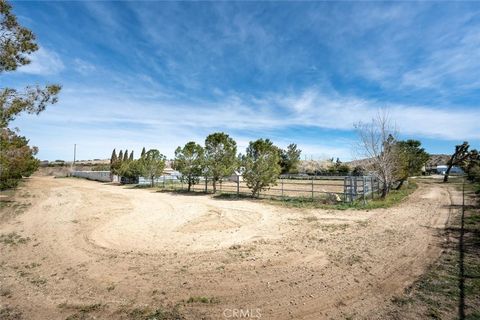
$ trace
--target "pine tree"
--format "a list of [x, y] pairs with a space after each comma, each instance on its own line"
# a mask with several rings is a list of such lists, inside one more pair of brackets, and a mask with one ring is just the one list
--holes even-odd
[[124, 154], [123, 159], [124, 162], [128, 161], [128, 149], [126, 149]]
[[121, 149], [118, 156], [118, 161], [121, 162], [123, 161], [123, 152]]
[[146, 153], [145, 147], [143, 147], [141, 154], [141, 158], [144, 158]]
[[129, 161], [133, 161], [134, 159], [134, 151], [132, 150], [129, 157]]
[[110, 165], [111, 165], [118, 160], [117, 159], [116, 151], [117, 150], [113, 149], [110, 161]]

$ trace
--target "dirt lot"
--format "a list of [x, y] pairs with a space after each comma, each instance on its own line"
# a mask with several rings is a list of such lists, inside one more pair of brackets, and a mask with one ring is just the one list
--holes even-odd
[[17, 192], [14, 200], [1, 208], [0, 229], [0, 318], [12, 319], [158, 319], [181, 316], [187, 319], [234, 319], [244, 317], [267, 319], [337, 319], [341, 318], [382, 319], [388, 312], [392, 300], [424, 272], [430, 263], [439, 256], [442, 241], [437, 232], [450, 218], [452, 201], [457, 201], [456, 191], [440, 183], [420, 183], [419, 188], [409, 199], [395, 208], [366, 211], [340, 211], [288, 209], [258, 201], [238, 200], [219, 200], [203, 195], [181, 195], [134, 189], [77, 179], [55, 179], [51, 177], [33, 177]]

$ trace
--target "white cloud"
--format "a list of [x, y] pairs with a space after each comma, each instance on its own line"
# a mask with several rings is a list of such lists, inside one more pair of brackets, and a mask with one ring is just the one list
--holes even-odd
[[90, 74], [96, 70], [96, 67], [92, 64], [82, 59], [76, 58], [75, 58], [73, 62], [75, 70], [81, 74], [83, 75], [87, 75]]
[[23, 66], [18, 69], [21, 72], [30, 74], [41, 75], [50, 75], [58, 73], [64, 69], [64, 65], [61, 59], [57, 53], [53, 51], [40, 47], [41, 48], [30, 56], [31, 62], [30, 64]]
[[[69, 92], [62, 98], [61, 105], [52, 107], [38, 119], [44, 126], [61, 134], [62, 140], [92, 146], [91, 152], [118, 147], [140, 148], [144, 145], [148, 147], [157, 147], [171, 157], [176, 147], [192, 140], [202, 143], [207, 134], [219, 130], [228, 132], [238, 141], [240, 152], [244, 149], [250, 140], [261, 137], [270, 138], [282, 147], [294, 141], [308, 155], [323, 158], [327, 156], [339, 156], [344, 159], [350, 158], [353, 142], [341, 137], [326, 139], [320, 136], [317, 143], [310, 139], [293, 141], [288, 136], [289, 128], [303, 128], [340, 130], [345, 132], [353, 130], [353, 124], [362, 121], [368, 121], [376, 115], [379, 109], [386, 106], [391, 118], [396, 124], [401, 134], [417, 139], [428, 138], [463, 141], [480, 139], [480, 131], [477, 124], [480, 114], [479, 109], [442, 108], [396, 104], [387, 104], [378, 101], [362, 99], [355, 97], [341, 96], [334, 92], [326, 93], [313, 87], [297, 94], [291, 93], [287, 95], [268, 95], [261, 98], [233, 95], [216, 102], [199, 101], [189, 102], [169, 101], [153, 102], [126, 96], [118, 93], [96, 92], [81, 93]], [[37, 139], [43, 140], [47, 146], [54, 141], [50, 138], [43, 138], [44, 132], [26, 132], [43, 150], [44, 146]], [[30, 123], [22, 123], [20, 127], [29, 129]]]
[[428, 106], [406, 105], [358, 98], [351, 96], [342, 96], [336, 93], [325, 93], [317, 89], [311, 88], [297, 94], [279, 95], [270, 95], [259, 99], [238, 95], [229, 96], [217, 102], [200, 101], [188, 102], [171, 101], [149, 102], [126, 97], [119, 94], [90, 94], [83, 96], [65, 96], [62, 101], [64, 107], [49, 111], [49, 118], [56, 121], [65, 121], [66, 117], [72, 122], [88, 124], [106, 124], [113, 125], [123, 123], [127, 126], [154, 127], [170, 127], [179, 132], [186, 128], [207, 129], [224, 128], [224, 130], [257, 131], [269, 131], [290, 127], [308, 127], [348, 131], [353, 129], [353, 125], [360, 121], [369, 121], [375, 116], [380, 108], [386, 108], [402, 134], [423, 137], [445, 139], [449, 140], [480, 139], [480, 131], [477, 123], [480, 116], [480, 109], [444, 108]]

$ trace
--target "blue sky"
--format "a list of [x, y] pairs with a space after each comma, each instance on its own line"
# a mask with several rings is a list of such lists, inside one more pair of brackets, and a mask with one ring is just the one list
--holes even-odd
[[39, 157], [43, 159], [71, 159], [74, 142], [78, 145], [78, 157], [82, 159], [109, 158], [112, 148], [140, 151], [143, 146], [154, 148], [171, 157], [175, 148], [191, 140], [203, 143], [205, 136], [214, 131], [225, 131], [237, 140], [241, 152], [249, 141], [260, 137], [269, 138], [282, 147], [292, 142], [297, 143], [307, 158], [339, 157], [345, 160], [353, 158], [352, 147], [357, 139], [352, 125], [359, 121], [369, 121], [382, 107], [387, 109], [402, 138], [420, 139], [428, 151], [434, 153], [451, 153], [454, 145], [468, 139], [478, 149], [480, 141], [480, 4], [472, 2], [383, 3], [379, 2], [125, 2], [13, 1], [14, 10], [21, 22], [35, 32], [41, 49], [33, 56], [33, 62], [16, 72], [1, 75], [1, 84], [20, 88], [29, 84], [59, 83], [63, 85], [59, 103], [38, 116], [23, 115], [13, 123], [40, 149]]

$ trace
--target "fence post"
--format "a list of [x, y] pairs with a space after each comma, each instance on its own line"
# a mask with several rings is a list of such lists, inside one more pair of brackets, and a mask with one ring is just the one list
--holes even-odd
[[240, 175], [237, 175], [237, 182], [236, 180], [237, 184], [237, 197], [239, 197], [239, 191], [240, 179]]
[[311, 192], [312, 202], [314, 198], [314, 180], [312, 175], [311, 191]]
[[357, 199], [358, 195], [358, 190], [357, 181], [358, 183], [356, 176], [354, 179], [354, 199]]
[[372, 175], [370, 178], [371, 182], [371, 186], [372, 200], [374, 200], [374, 190], [375, 192], [374, 187], [374, 179]]
[[208, 179], [209, 178], [205, 177], [205, 193], [208, 193], [207, 182], [208, 184]]
[[344, 177], [344, 189], [343, 196], [344, 202], [347, 202], [347, 177]]
[[366, 193], [365, 189], [366, 185], [366, 178], [365, 176], [361, 177], [363, 178], [363, 201], [365, 205], [366, 203], [366, 196], [365, 192]]
[[353, 202], [354, 200], [354, 193], [355, 191], [354, 186], [354, 182], [352, 177], [350, 175], [350, 184], [349, 188], [350, 192], [349, 191], [350, 198], [350, 202]]

